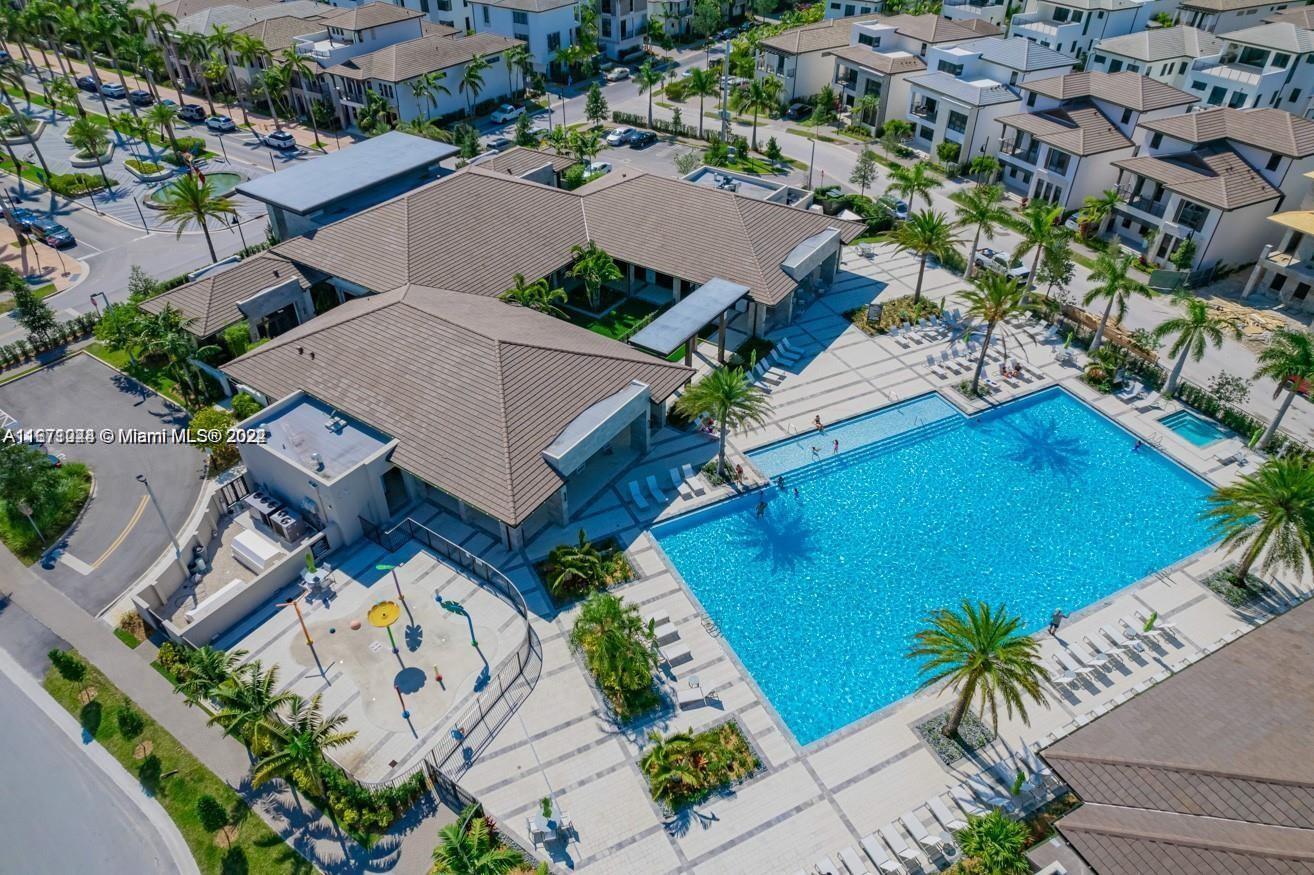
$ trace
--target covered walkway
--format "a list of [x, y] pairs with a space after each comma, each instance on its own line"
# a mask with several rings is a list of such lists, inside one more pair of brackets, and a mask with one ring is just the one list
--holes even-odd
[[749, 293], [748, 287], [720, 278], [714, 278], [686, 296], [631, 338], [630, 344], [666, 358], [683, 344], [685, 348], [684, 364], [692, 365], [694, 340], [701, 329], [714, 321], [718, 322], [717, 362], [724, 363], [726, 329], [730, 311], [744, 309], [738, 306]]

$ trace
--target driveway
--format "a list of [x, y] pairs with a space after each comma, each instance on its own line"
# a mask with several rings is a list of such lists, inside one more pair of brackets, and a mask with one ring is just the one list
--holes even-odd
[[[180, 528], [192, 510], [202, 487], [202, 453], [184, 444], [127, 444], [117, 440], [121, 428], [151, 432], [186, 428], [186, 413], [88, 355], [79, 355], [0, 387], [0, 409], [17, 419], [23, 428], [82, 428], [114, 430], [116, 439], [87, 444], [48, 444], [48, 450], [88, 464], [95, 478], [95, 493], [83, 516], [68, 536], [67, 545], [51, 568], [38, 565], [32, 569], [92, 615], [103, 611], [170, 547], [170, 536]], [[137, 475], [145, 474], [159, 506], [153, 504]]]

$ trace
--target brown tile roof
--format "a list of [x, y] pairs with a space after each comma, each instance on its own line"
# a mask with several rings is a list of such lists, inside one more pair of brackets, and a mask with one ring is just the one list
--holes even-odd
[[476, 166], [488, 171], [506, 174], [517, 177], [538, 169], [549, 163], [557, 174], [563, 172], [576, 162], [576, 158], [524, 147], [515, 147], [479, 162]]
[[854, 65], [886, 75], [893, 75], [923, 71], [927, 69], [925, 63], [917, 56], [907, 52], [880, 52], [863, 45], [846, 45], [830, 53], [848, 64]]
[[207, 337], [245, 318], [236, 305], [259, 291], [295, 278], [308, 288], [312, 282], [307, 271], [280, 255], [267, 252], [242, 261], [226, 269], [216, 271], [142, 302], [140, 308], [149, 312], [159, 312], [168, 304], [193, 321], [186, 328], [197, 337]]
[[879, 19], [880, 23], [893, 26], [899, 34], [931, 44], [978, 38], [984, 36], [992, 36], [1002, 33], [999, 27], [988, 21], [974, 18], [959, 20], [952, 20], [942, 16], [928, 13], [919, 15], [902, 14], [891, 16], [884, 16]]
[[1238, 109], [1221, 107], [1160, 119], [1141, 122], [1141, 126], [1183, 141], [1199, 144], [1222, 139], [1229, 139], [1294, 158], [1305, 157], [1314, 154], [1314, 122], [1277, 109], [1268, 108]]
[[1314, 873], [1314, 760], [1310, 753], [1310, 728], [1314, 723], [1314, 674], [1302, 669], [1314, 660], [1314, 603], [1305, 603], [1257, 628], [1046, 748], [1044, 758], [1086, 804], [1059, 821], [1059, 829], [1102, 875], [1206, 875], [1210, 873]]
[[422, 35], [427, 36], [436, 35], [451, 36], [455, 34], [456, 30], [451, 26], [426, 20], [421, 21], [421, 31]]
[[[165, 2], [157, 2], [158, 8], [180, 20], [196, 13], [220, 6], [232, 5], [247, 8], [258, 8], [271, 5], [271, 0], [165, 0]], [[135, 8], [147, 8], [152, 0], [132, 0], [130, 5]]]
[[270, 52], [277, 53], [292, 46], [295, 37], [322, 31], [325, 25], [322, 18], [318, 16], [303, 19], [290, 16], [278, 16], [254, 23], [237, 31], [237, 33], [251, 36], [261, 41]]
[[1297, 7], [1276, 12], [1266, 17], [1265, 21], [1274, 22], [1281, 21], [1290, 22], [1305, 29], [1314, 30], [1314, 6], [1302, 5]]
[[1226, 210], [1236, 209], [1278, 198], [1282, 195], [1238, 154], [1229, 147], [1212, 145], [1176, 155], [1155, 157], [1145, 156], [1113, 161], [1114, 166], [1160, 182], [1168, 189], [1200, 203]]
[[1022, 88], [1056, 99], [1063, 100], [1090, 97], [1139, 111], [1149, 111], [1197, 102], [1197, 97], [1161, 82], [1127, 71], [1112, 74], [1091, 71], [1033, 80], [1023, 83]]
[[871, 20], [872, 16], [853, 16], [845, 18], [825, 19], [819, 22], [803, 25], [785, 30], [775, 35], [759, 41], [759, 47], [771, 50], [779, 54], [802, 54], [815, 51], [837, 48], [850, 43], [852, 25], [859, 21]]
[[655, 401], [664, 399], [689, 378], [692, 372], [565, 321], [488, 298], [409, 285], [380, 295], [351, 301], [224, 366], [225, 372], [271, 396], [280, 398], [300, 389], [399, 440], [391, 460], [432, 485], [513, 526], [522, 522], [565, 482], [541, 454], [572, 420], [584, 410], [638, 380], [648, 385]]
[[478, 33], [466, 35], [433, 34], [394, 44], [378, 50], [357, 56], [328, 69], [329, 74], [357, 80], [376, 80], [396, 83], [467, 62], [476, 54], [487, 55], [508, 49], [524, 42], [492, 33]]
[[1000, 124], [1029, 133], [1038, 140], [1075, 155], [1084, 156], [1133, 147], [1133, 143], [1106, 117], [1091, 103], [1084, 100], [1050, 110], [1006, 116], [999, 119]]
[[533, 13], [549, 11], [561, 7], [575, 4], [579, 0], [472, 0], [471, 5], [485, 5], [500, 8]]
[[344, 8], [338, 11], [325, 15], [323, 19], [325, 25], [347, 30], [361, 30], [421, 17], [424, 13], [387, 2], [370, 2], [359, 6]]

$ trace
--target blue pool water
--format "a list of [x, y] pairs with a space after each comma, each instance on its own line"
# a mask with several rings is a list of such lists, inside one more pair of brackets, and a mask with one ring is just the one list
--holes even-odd
[[[1133, 436], [1057, 387], [968, 419], [937, 395], [922, 397], [750, 454], [764, 472], [785, 477], [785, 488], [742, 496], [653, 527], [659, 543], [799, 742], [807, 744], [917, 690], [917, 665], [903, 655], [926, 612], [970, 598], [1005, 604], [1033, 631], [1043, 628], [1054, 608], [1076, 611], [1210, 544], [1210, 532], [1197, 518], [1210, 487], [1148, 446], [1133, 452]], [[769, 505], [760, 519], [755, 508], [764, 493]]]
[[1232, 436], [1233, 432], [1222, 426], [1186, 410], [1181, 410], [1160, 419], [1160, 423], [1181, 436], [1195, 446], [1206, 446]]

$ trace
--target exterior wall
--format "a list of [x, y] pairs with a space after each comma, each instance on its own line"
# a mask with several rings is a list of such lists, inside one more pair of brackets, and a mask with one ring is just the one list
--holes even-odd
[[[1232, 44], [1220, 55], [1195, 60], [1186, 73], [1184, 90], [1200, 97], [1203, 106], [1229, 106], [1239, 108], [1271, 107], [1302, 115], [1306, 112], [1314, 85], [1314, 65], [1309, 54], [1290, 56], [1286, 67], [1275, 66], [1271, 61], [1277, 53], [1267, 47]], [[1237, 55], [1235, 48], [1249, 48], [1267, 53], [1270, 60], [1263, 67], [1224, 62]]]
[[692, 0], [648, 0], [649, 10], [649, 16], [659, 18], [663, 23], [663, 29], [666, 34], [676, 37], [687, 37], [691, 35], [692, 29], [692, 12], [693, 4]]
[[1274, 210], [1274, 202], [1267, 202], [1221, 214], [1218, 224], [1206, 248], [1197, 243], [1197, 265], [1206, 266], [1218, 262], [1230, 265], [1239, 265], [1251, 262], [1266, 243], [1276, 243], [1281, 237], [1281, 228], [1265, 220]]
[[576, 12], [577, 4], [563, 6], [540, 13], [526, 12], [519, 15], [511, 9], [486, 4], [474, 3], [471, 8], [474, 29], [478, 32], [491, 32], [510, 38], [520, 39], [525, 42], [538, 72], [547, 73], [555, 72], [554, 56], [557, 50], [573, 44], [577, 27]]
[[[334, 97], [339, 115], [348, 127], [354, 127], [356, 114], [365, 105], [365, 89], [381, 94], [392, 107], [399, 121], [403, 123], [422, 117], [436, 117], [469, 111], [470, 103], [467, 93], [460, 92], [458, 85], [465, 69], [465, 62], [442, 70], [446, 75], [444, 83], [452, 93], [436, 95], [436, 104], [424, 99], [418, 101], [411, 90], [410, 81], [393, 83], [370, 80], [366, 83], [335, 77]], [[485, 56], [490, 66], [483, 72], [484, 87], [475, 99], [475, 103], [506, 98], [512, 95], [518, 82], [518, 74], [506, 70], [502, 52]]]
[[644, 32], [647, 20], [647, 0], [600, 0], [600, 13], [598, 19], [599, 34], [598, 43], [604, 54], [614, 60], [621, 60], [642, 50]]
[[831, 19], [881, 13], [885, 5], [884, 0], [829, 0], [825, 9], [824, 18]]
[[[1084, 9], [1044, 0], [1030, 0], [1025, 14], [1013, 16], [1009, 34], [1030, 39], [1062, 53], [1078, 57], [1088, 54], [1094, 45], [1101, 40], [1140, 31], [1159, 12], [1174, 14], [1178, 0], [1145, 0], [1133, 7], [1119, 10]], [[1072, 20], [1080, 12], [1080, 21]]]
[[780, 96], [787, 103], [816, 95], [834, 79], [835, 65], [833, 57], [821, 50], [795, 55], [780, 54], [768, 49], [762, 49], [758, 52], [755, 78], [764, 78], [772, 74], [784, 80]]
[[1103, 49], [1096, 45], [1085, 68], [1092, 71], [1114, 73], [1122, 71], [1138, 72], [1148, 77], [1180, 89], [1185, 89], [1194, 58], [1184, 56], [1149, 63]]
[[1302, 4], [1299, 2], [1281, 2], [1264, 6], [1241, 10], [1230, 10], [1219, 12], [1210, 12], [1187, 8], [1178, 9], [1176, 16], [1178, 23], [1219, 34], [1257, 25], [1275, 12]]
[[[939, 144], [947, 140], [960, 144], [960, 162], [984, 151], [994, 152], [990, 145], [998, 146], [1000, 127], [996, 120], [1000, 117], [1018, 113], [1020, 103], [1016, 101], [985, 107], [977, 107], [914, 84], [909, 84], [909, 107], [905, 119], [914, 125], [913, 147], [925, 150], [934, 155]], [[926, 100], [935, 100], [937, 105], [934, 121], [914, 113], [912, 109]], [[948, 128], [952, 114], [959, 114], [965, 117], [962, 131], [955, 131]], [[930, 139], [922, 136], [927, 129], [932, 133]]]
[[989, 0], [947, 0], [943, 3], [941, 14], [948, 19], [958, 21], [974, 19], [989, 21], [1004, 30], [1006, 25], [1007, 5], [1002, 3], [994, 3]]

